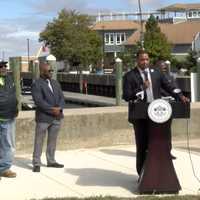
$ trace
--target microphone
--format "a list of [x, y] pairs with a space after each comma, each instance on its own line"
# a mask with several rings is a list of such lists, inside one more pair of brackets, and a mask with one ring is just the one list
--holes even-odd
[[148, 75], [146, 71], [144, 70], [142, 71], [143, 75], [144, 73], [145, 81], [148, 81]]
[[144, 98], [144, 91], [141, 91], [137, 93], [136, 94], [137, 99], [134, 101], [137, 102], [140, 100], [143, 100]]

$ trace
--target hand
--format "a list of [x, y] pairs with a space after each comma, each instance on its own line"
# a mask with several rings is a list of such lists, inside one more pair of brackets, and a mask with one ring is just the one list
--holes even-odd
[[52, 107], [51, 110], [52, 110], [52, 114], [57, 117], [58, 116], [60, 115], [61, 108], [59, 107]]
[[150, 84], [149, 80], [145, 80], [147, 81], [144, 81], [144, 89], [145, 89], [149, 88]]
[[181, 97], [180, 95], [181, 102], [185, 104], [189, 102], [190, 102], [189, 98], [188, 98], [183, 95]]

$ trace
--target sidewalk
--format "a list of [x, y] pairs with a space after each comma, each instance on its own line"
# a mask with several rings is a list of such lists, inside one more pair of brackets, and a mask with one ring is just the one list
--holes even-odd
[[[0, 200], [18, 200], [41, 199], [47, 197], [86, 197], [103, 195], [126, 197], [133, 197], [137, 195], [137, 181], [138, 177], [135, 168], [135, 147], [132, 145], [125, 145], [123, 146], [104, 147], [93, 149], [83, 149], [66, 151], [57, 151], [56, 157], [58, 162], [65, 164], [65, 168], [61, 169], [47, 168], [44, 164], [41, 168], [41, 173], [32, 173], [31, 155], [16, 155], [16, 160], [12, 169], [17, 172], [17, 178], [12, 179], [4, 178], [0, 179]], [[186, 150], [176, 149], [172, 151], [177, 158], [174, 163], [178, 177], [182, 187], [181, 195], [188, 194], [197, 194], [200, 187], [200, 183], [198, 183], [193, 174], [188, 152]], [[192, 158], [197, 176], [200, 177], [200, 153], [193, 153]], [[45, 164], [45, 158], [43, 154], [43, 160]]]

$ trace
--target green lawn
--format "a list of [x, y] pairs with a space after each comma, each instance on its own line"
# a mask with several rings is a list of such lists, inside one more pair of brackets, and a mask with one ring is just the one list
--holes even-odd
[[188, 195], [184, 196], [179, 196], [173, 195], [175, 196], [142, 196], [134, 198], [124, 198], [108, 197], [99, 197], [83, 198], [46, 198], [42, 200], [200, 200], [200, 196], [199, 195], [197, 196], [192, 196]]

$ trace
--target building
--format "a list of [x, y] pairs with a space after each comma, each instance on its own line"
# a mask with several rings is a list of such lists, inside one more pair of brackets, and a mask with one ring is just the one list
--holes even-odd
[[[161, 30], [166, 36], [168, 40], [172, 45], [172, 54], [181, 59], [182, 58], [187, 55], [189, 50], [191, 49], [196, 50], [200, 50], [200, 34], [199, 36], [200, 28], [200, 21], [184, 21], [186, 22], [178, 23], [159, 23]], [[140, 30], [138, 30], [128, 38], [125, 44], [127, 46], [132, 46], [136, 44], [139, 41], [140, 37]]]
[[169, 5], [169, 6], [158, 9], [157, 11], [160, 12], [160, 19], [163, 20], [167, 20], [172, 22], [173, 23], [181, 22], [183, 21], [187, 21], [200, 20], [200, 4], [196, 3], [190, 4], [186, 4], [176, 3], [178, 4]]
[[115, 20], [113, 21], [101, 21], [96, 23], [92, 28], [94, 30], [98, 32], [101, 36], [104, 43], [102, 50], [105, 57], [105, 65], [110, 64], [106, 62], [108, 61], [106, 60], [110, 60], [116, 57], [119, 52], [123, 52], [125, 47], [125, 45], [124, 45], [127, 41], [139, 28], [139, 24], [136, 22], [129, 20]]
[[[155, 12], [149, 13], [144, 13], [143, 19], [145, 24], [146, 17], [153, 13], [159, 21], [159, 25], [162, 31], [166, 36], [168, 40], [172, 45], [172, 54], [176, 56], [179, 59], [183, 59], [187, 55], [189, 50], [192, 49], [198, 51], [200, 50], [200, 4], [175, 4], [159, 9]], [[104, 18], [99, 16], [98, 20], [93, 27], [93, 31], [94, 30], [98, 31], [104, 40], [104, 44], [102, 49], [104, 53], [110, 57], [116, 57], [118, 52], [123, 52], [126, 47], [133, 47], [140, 39], [140, 31], [141, 27], [139, 21], [140, 20], [127, 20], [125, 16], [122, 20], [117, 20], [113, 16], [109, 18], [109, 21], [106, 21], [109, 15], [103, 14]], [[118, 15], [123, 17], [124, 15]]]

